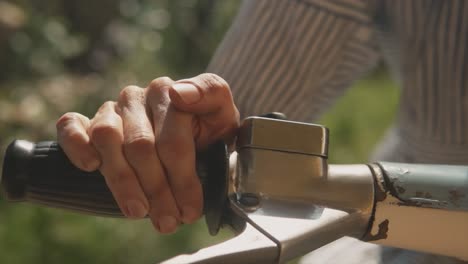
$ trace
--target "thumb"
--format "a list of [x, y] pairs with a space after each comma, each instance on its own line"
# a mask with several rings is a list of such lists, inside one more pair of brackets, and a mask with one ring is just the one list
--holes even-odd
[[222, 110], [219, 108], [233, 108], [234, 104], [229, 86], [225, 80], [214, 74], [204, 73], [193, 78], [180, 80], [174, 83], [169, 91], [170, 98], [176, 108], [180, 110], [189, 112], [200, 115], [213, 113]]
[[169, 95], [172, 103], [176, 109], [186, 112], [194, 114], [199, 118], [202, 124], [209, 125], [208, 129], [211, 136], [215, 137], [214, 140], [220, 137], [224, 137], [234, 130], [239, 126], [239, 113], [234, 103], [230, 88], [226, 81], [214, 74], [205, 73], [189, 79], [180, 80], [172, 84], [169, 90]]

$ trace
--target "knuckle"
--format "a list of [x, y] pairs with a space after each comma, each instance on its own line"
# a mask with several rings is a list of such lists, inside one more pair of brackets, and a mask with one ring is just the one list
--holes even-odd
[[161, 97], [162, 94], [164, 94], [168, 93], [169, 88], [172, 84], [174, 81], [168, 77], [160, 77], [151, 81], [147, 88], [147, 92], [149, 95]]
[[140, 87], [133, 85], [129, 85], [122, 89], [119, 94], [119, 101], [122, 102], [127, 102], [139, 97], [141, 93], [142, 89]]
[[59, 141], [63, 143], [70, 142], [80, 142], [84, 139], [83, 130], [79, 128], [81, 121], [76, 113], [66, 113], [57, 121], [56, 126]]
[[83, 140], [83, 136], [84, 136], [78, 129], [72, 128], [65, 128], [61, 130], [60, 129], [59, 133], [61, 140], [61, 141], [72, 142], [79, 142]]
[[70, 112], [66, 113], [59, 118], [56, 123], [56, 128], [58, 129], [62, 129], [70, 123], [79, 122], [79, 118], [78, 113], [73, 112]]
[[166, 104], [169, 102], [169, 95], [168, 95], [170, 87], [171, 84], [166, 82], [156, 81], [158, 79], [151, 81], [150, 85], [146, 88], [146, 92], [147, 100], [161, 103]]
[[115, 108], [116, 103], [113, 101], [108, 101], [104, 102], [98, 110], [98, 112], [105, 112], [109, 110], [114, 110]]
[[154, 136], [149, 133], [145, 132], [137, 132], [139, 133], [134, 133], [124, 144], [124, 148], [126, 152], [133, 154], [137, 153], [140, 156], [145, 156], [150, 153], [155, 151], [155, 140]]
[[155, 81], [153, 80], [148, 87], [148, 92], [150, 92], [156, 94], [160, 94], [165, 92], [169, 90], [170, 84], [166, 83], [158, 82], [160, 81]]
[[172, 84], [173, 82], [174, 81], [170, 78], [166, 76], [165, 76], [154, 79], [150, 82], [149, 87], [157, 87], [168, 86]]
[[112, 140], [118, 137], [119, 137], [119, 130], [117, 126], [109, 123], [100, 123], [92, 126], [90, 134], [90, 138], [92, 142], [96, 143], [103, 142], [107, 142], [108, 140]]

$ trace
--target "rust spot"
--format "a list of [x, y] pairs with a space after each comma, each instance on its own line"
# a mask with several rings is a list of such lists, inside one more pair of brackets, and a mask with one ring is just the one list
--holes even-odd
[[382, 191], [381, 189], [375, 186], [374, 188], [375, 192], [375, 196], [376, 202], [381, 202], [385, 200], [387, 196], [387, 193]]
[[450, 191], [449, 192], [450, 196], [449, 199], [451, 203], [458, 207], [460, 205], [459, 201], [466, 197], [466, 194], [458, 190], [454, 189]]
[[387, 196], [388, 189], [386, 186], [385, 180], [383, 174], [382, 176], [382, 171], [379, 165], [375, 164], [370, 164], [369, 167], [371, 169], [373, 178], [374, 178], [374, 188], [375, 194], [374, 192], [376, 202], [380, 202], [385, 200]]
[[378, 232], [376, 235], [372, 235], [369, 231], [367, 235], [363, 238], [363, 240], [368, 241], [373, 241], [382, 239], [386, 239], [388, 237], [387, 235], [389, 228], [389, 220], [387, 219], [383, 220], [378, 226]]
[[411, 201], [403, 201], [395, 203], [399, 206], [410, 206], [421, 207], [421, 205], [413, 202]]
[[406, 192], [406, 189], [400, 186], [395, 186], [396, 189], [398, 193], [403, 194]]
[[411, 206], [415, 207], [434, 208], [443, 208], [447, 206], [447, 202], [438, 200], [433, 200], [428, 198], [424, 198], [414, 197], [407, 200], [403, 201], [397, 203], [398, 206]]
[[430, 199], [434, 197], [428, 192], [416, 191], [415, 196], [415, 197], [419, 198], [423, 198]]

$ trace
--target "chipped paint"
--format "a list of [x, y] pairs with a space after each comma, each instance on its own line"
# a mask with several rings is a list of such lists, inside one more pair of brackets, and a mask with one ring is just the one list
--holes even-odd
[[462, 191], [455, 189], [449, 191], [449, 199], [451, 203], [457, 207], [461, 206], [460, 205], [460, 201], [467, 196], [466, 195], [463, 191]]
[[373, 235], [372, 233], [368, 233], [363, 240], [368, 241], [374, 241], [378, 240], [385, 239], [388, 237], [387, 234], [389, 230], [389, 221], [390, 220], [386, 219], [385, 220], [378, 224], [378, 229], [377, 234]]
[[403, 194], [406, 192], [406, 189], [401, 186], [395, 186], [396, 189], [398, 193]]
[[376, 181], [376, 189], [380, 194], [385, 193], [385, 197], [382, 201], [376, 199], [373, 216], [370, 222], [369, 230], [363, 240], [382, 245], [456, 257], [468, 261], [468, 252], [466, 248], [468, 241], [468, 225], [464, 224], [468, 222], [468, 167], [459, 166], [429, 165], [386, 163], [377, 164], [382, 170], [374, 170]]
[[430, 199], [434, 197], [428, 192], [420, 191], [416, 191], [415, 193], [415, 197], [419, 198], [423, 198]]
[[387, 189], [394, 196], [401, 200], [400, 206], [413, 206], [440, 209], [455, 210], [468, 210], [468, 166], [438, 165], [412, 164], [403, 164], [383, 162], [379, 164], [382, 169]]
[[404, 175], [410, 173], [409, 169], [405, 168], [397, 167], [397, 171], [400, 175]]
[[380, 202], [385, 200], [387, 196], [387, 190], [383, 174], [382, 175], [382, 170], [378, 164], [369, 164], [369, 168], [370, 168], [373, 174], [374, 180], [374, 189], [375, 203]]
[[399, 204], [401, 206], [410, 206], [421, 207], [434, 208], [443, 209], [447, 207], [448, 203], [449, 202], [432, 199], [414, 197], [410, 199]]

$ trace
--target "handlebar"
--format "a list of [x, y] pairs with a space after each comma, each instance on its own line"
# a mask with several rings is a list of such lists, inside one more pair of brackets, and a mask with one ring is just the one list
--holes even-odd
[[[1, 183], [4, 196], [8, 201], [25, 201], [101, 216], [124, 217], [106, 183], [105, 179], [99, 171], [87, 172], [75, 167], [69, 160], [57, 142], [49, 141], [34, 143], [23, 140], [15, 140], [8, 147], [5, 155]], [[216, 234], [221, 224], [221, 216], [227, 191], [228, 155], [226, 145], [222, 142], [218, 142], [197, 153], [197, 170], [203, 190], [204, 198], [204, 212], [211, 235]]]

